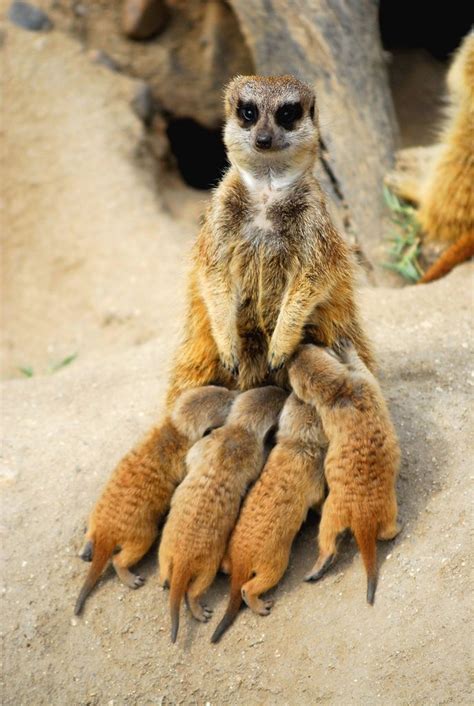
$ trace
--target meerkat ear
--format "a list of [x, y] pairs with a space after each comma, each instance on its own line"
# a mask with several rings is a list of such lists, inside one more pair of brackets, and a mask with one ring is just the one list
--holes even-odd
[[236, 75], [224, 88], [224, 99], [225, 111], [227, 118], [236, 106], [238, 97], [238, 90], [241, 83], [244, 78], [246, 78], [241, 75]]
[[310, 104], [309, 113], [310, 117], [314, 124], [318, 124], [318, 113], [316, 105], [316, 100], [314, 94], [312, 100]]

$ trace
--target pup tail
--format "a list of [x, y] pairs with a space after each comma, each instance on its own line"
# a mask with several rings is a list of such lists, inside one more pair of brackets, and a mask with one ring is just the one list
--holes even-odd
[[354, 535], [362, 556], [367, 575], [367, 603], [373, 606], [377, 582], [377, 551], [376, 542], [377, 532], [376, 527], [359, 525], [354, 528]]
[[92, 562], [88, 574], [80, 592], [75, 605], [74, 614], [79, 615], [83, 608], [86, 599], [98, 580], [107, 563], [112, 555], [114, 547], [108, 543], [95, 540], [94, 544]]
[[239, 611], [242, 602], [241, 587], [245, 582], [245, 578], [241, 581], [241, 576], [232, 576], [230, 597], [225, 614], [216, 628], [211, 638], [211, 643], [217, 643], [234, 621]]
[[176, 642], [179, 626], [179, 618], [181, 602], [187, 590], [190, 578], [187, 570], [185, 569], [173, 567], [170, 586], [170, 604], [171, 626], [171, 639], [172, 643]]

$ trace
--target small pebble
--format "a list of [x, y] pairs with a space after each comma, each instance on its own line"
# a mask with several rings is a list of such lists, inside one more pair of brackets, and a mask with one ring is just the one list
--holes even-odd
[[121, 66], [111, 57], [105, 52], [102, 50], [94, 49], [87, 53], [90, 59], [93, 63], [99, 64], [115, 72], [121, 71]]
[[131, 101], [131, 106], [134, 112], [146, 126], [150, 126], [155, 112], [155, 105], [150, 86], [145, 81], [140, 81], [137, 86], [133, 97]]
[[41, 9], [22, 0], [15, 0], [10, 6], [8, 13], [8, 19], [14, 24], [28, 31], [44, 31], [52, 28], [53, 24], [46, 13]]

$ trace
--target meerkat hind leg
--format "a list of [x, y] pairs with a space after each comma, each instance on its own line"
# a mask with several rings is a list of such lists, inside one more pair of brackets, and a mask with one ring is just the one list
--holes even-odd
[[201, 603], [201, 598], [212, 583], [216, 573], [214, 570], [202, 574], [195, 579], [190, 585], [186, 595], [186, 602], [194, 618], [201, 622], [207, 622], [210, 618], [212, 616], [213, 610], [206, 605]]
[[400, 532], [402, 528], [402, 524], [394, 520], [389, 523], [381, 528], [376, 538], [383, 541], [389, 541], [394, 539]]
[[335, 560], [338, 535], [344, 531], [346, 524], [342, 522], [338, 514], [332, 497], [330, 493], [323, 508], [318, 537], [319, 553], [317, 561], [311, 570], [305, 577], [305, 581], [316, 581], [320, 579], [329, 568]]
[[248, 581], [242, 586], [241, 593], [243, 599], [247, 606], [254, 612], [262, 616], [266, 616], [270, 613], [274, 603], [274, 601], [270, 599], [263, 599], [259, 596], [264, 593], [274, 586], [276, 582], [274, 581], [269, 582], [264, 576], [258, 575]]
[[186, 594], [186, 603], [188, 607], [194, 618], [200, 622], [208, 622], [213, 614], [213, 609], [206, 605], [200, 602], [200, 596], [191, 596], [188, 594]]
[[119, 553], [115, 555], [112, 561], [115, 570], [120, 579], [124, 584], [133, 589], [140, 588], [145, 582], [145, 578], [130, 571], [129, 567], [137, 563], [144, 555], [148, 550], [152, 542], [141, 543], [126, 544]]
[[327, 571], [334, 562], [336, 556], [335, 552], [329, 554], [325, 554], [320, 552], [317, 561], [309, 573], [305, 577], [305, 581], [311, 582], [315, 582], [322, 578], [322, 577]]

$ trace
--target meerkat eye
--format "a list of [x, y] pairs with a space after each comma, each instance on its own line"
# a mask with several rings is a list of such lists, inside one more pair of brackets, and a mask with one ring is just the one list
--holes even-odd
[[258, 110], [255, 104], [251, 103], [239, 103], [237, 111], [238, 117], [243, 121], [246, 126], [250, 126], [256, 122], [258, 118]]
[[294, 123], [302, 117], [303, 110], [301, 103], [297, 102], [298, 103], [290, 103], [284, 104], [278, 108], [275, 114], [276, 123], [286, 129], [292, 129]]

